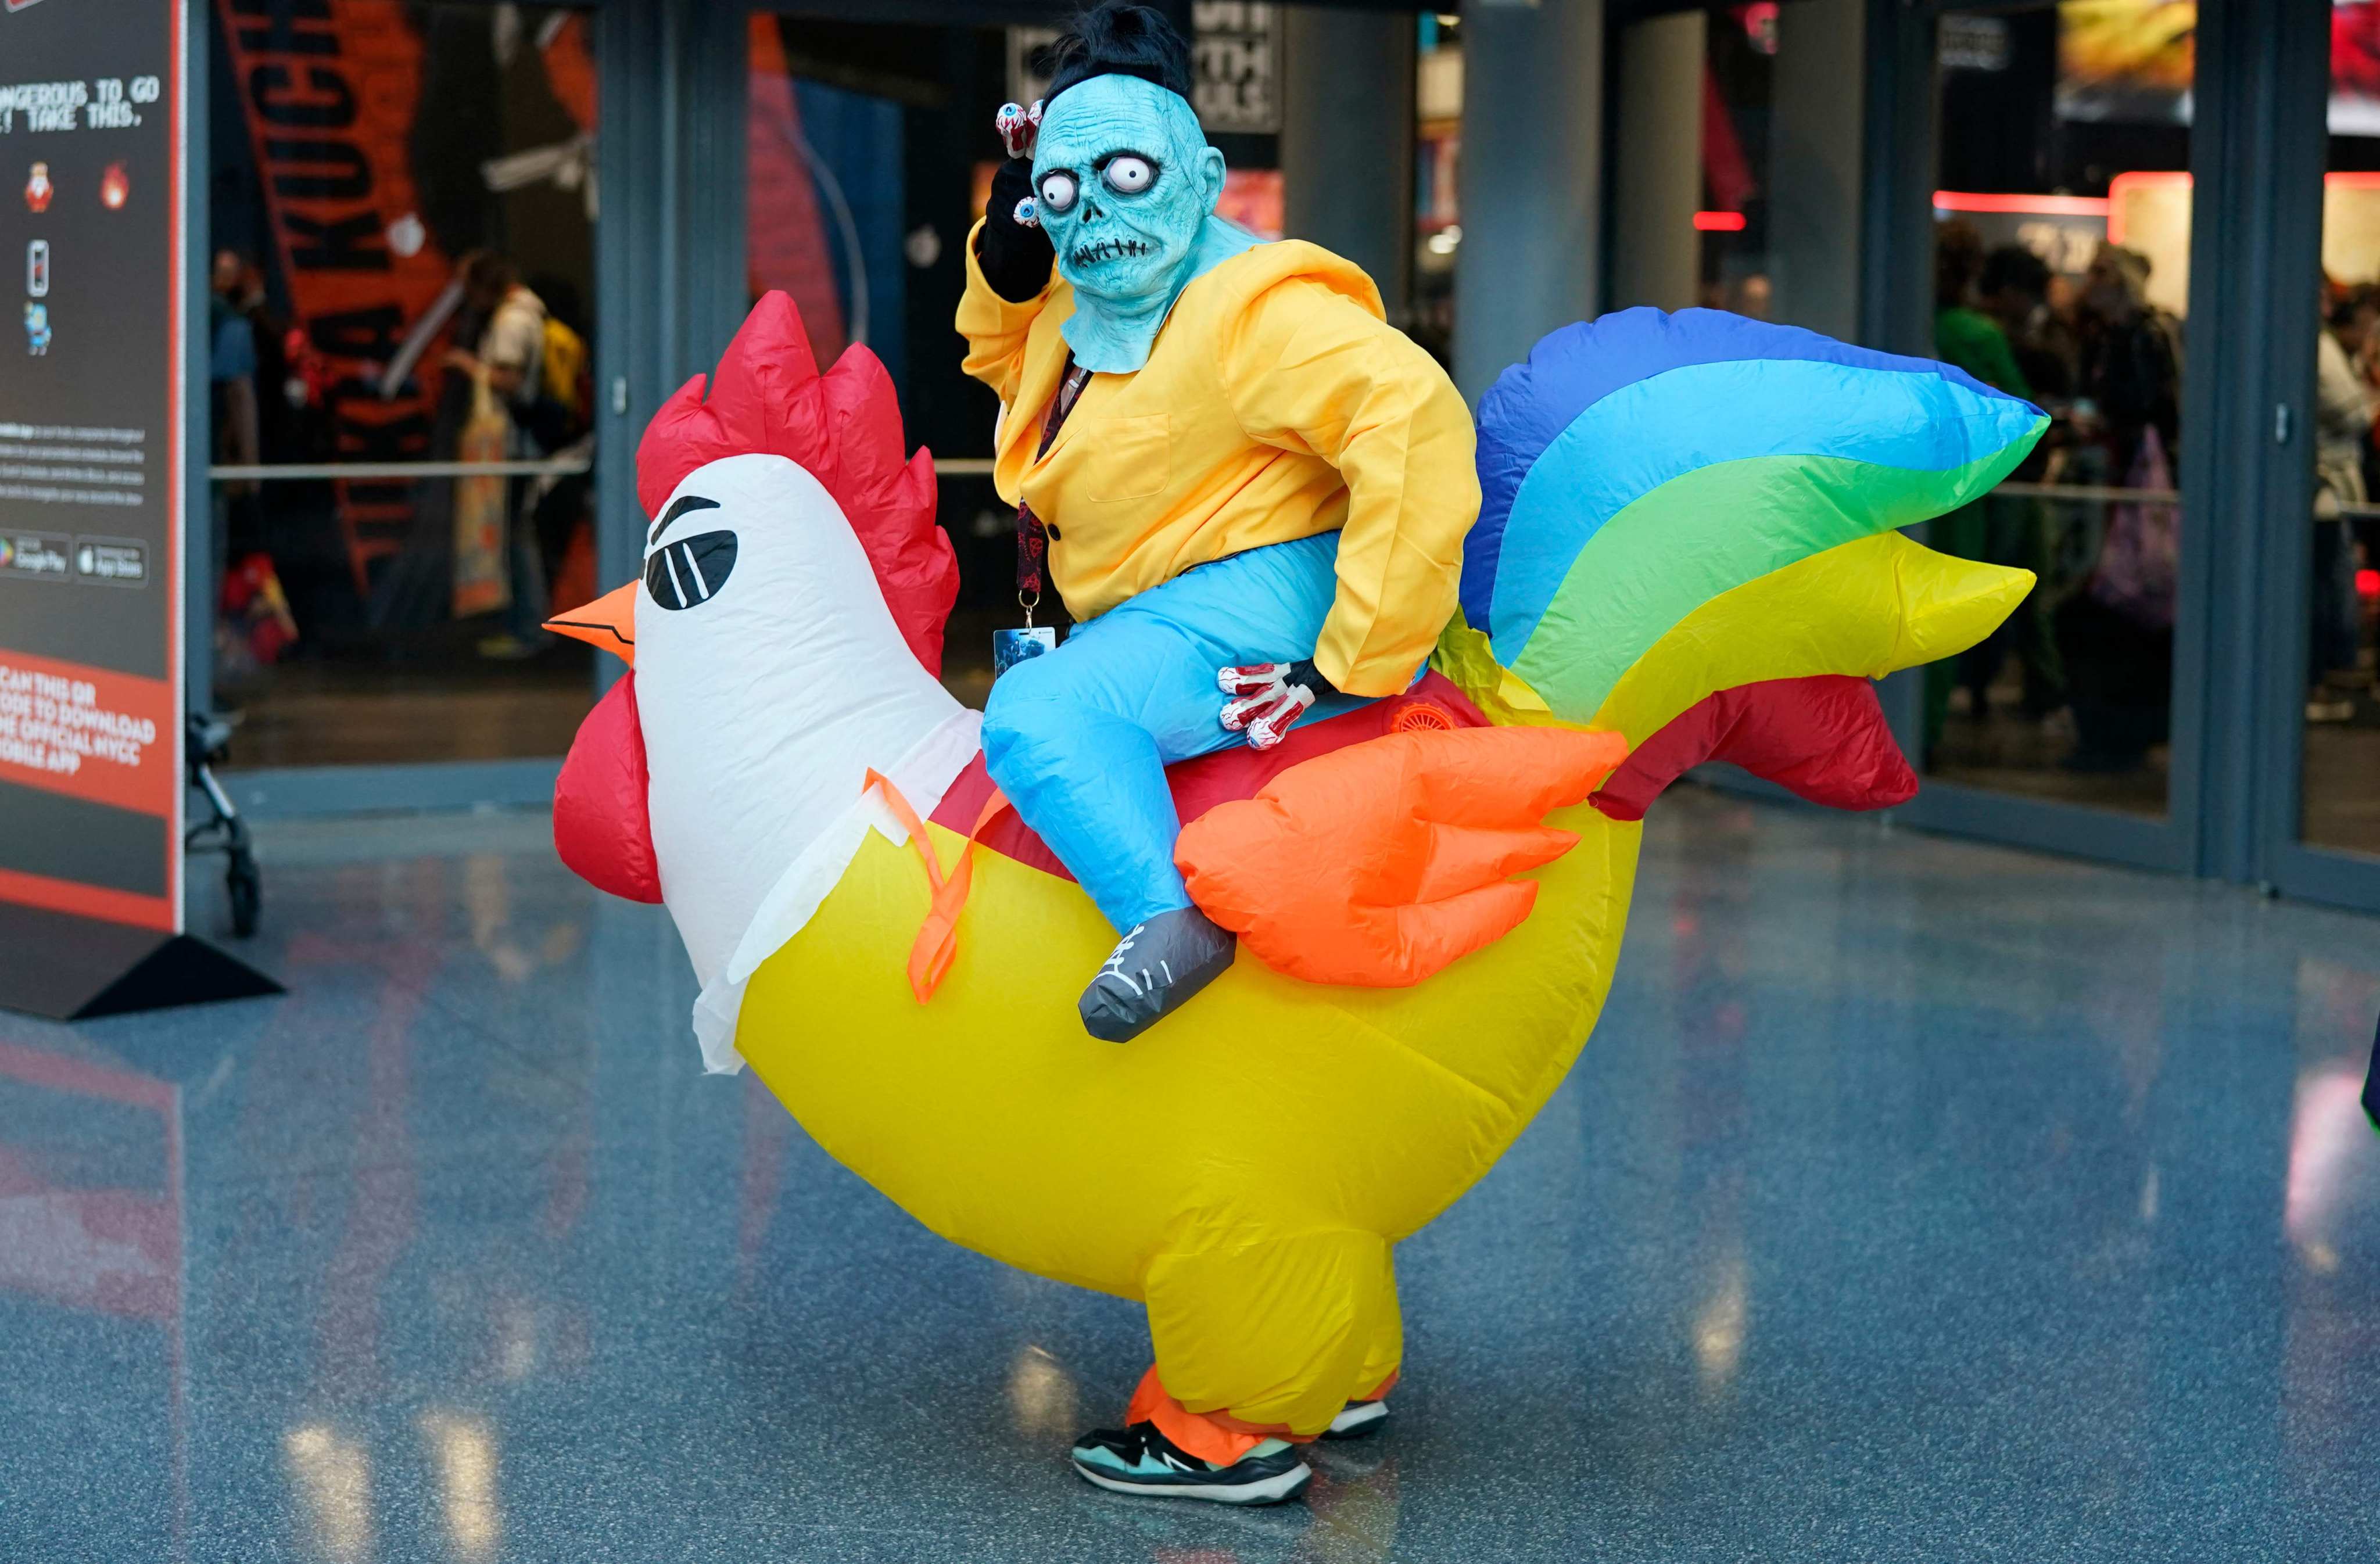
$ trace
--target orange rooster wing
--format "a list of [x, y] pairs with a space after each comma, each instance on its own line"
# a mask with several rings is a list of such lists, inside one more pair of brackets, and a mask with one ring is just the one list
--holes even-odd
[[1547, 864], [1576, 843], [1576, 836], [1541, 824], [1549, 809], [1582, 802], [1627, 756], [1626, 741], [1616, 734], [1552, 727], [1498, 727], [1395, 734], [1337, 750], [1288, 769], [1249, 799], [1216, 806], [1184, 829], [1175, 855], [1196, 903], [1277, 971], [1309, 981], [1372, 987], [1409, 987], [1512, 930], [1535, 905], [1536, 885], [1510, 877]]

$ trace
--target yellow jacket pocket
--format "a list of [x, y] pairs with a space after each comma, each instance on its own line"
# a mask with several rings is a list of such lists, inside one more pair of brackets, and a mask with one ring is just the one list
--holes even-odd
[[1089, 418], [1075, 437], [1083, 442], [1087, 458], [1083, 470], [1087, 499], [1097, 503], [1147, 499], [1164, 492], [1170, 479], [1170, 420], [1167, 414]]

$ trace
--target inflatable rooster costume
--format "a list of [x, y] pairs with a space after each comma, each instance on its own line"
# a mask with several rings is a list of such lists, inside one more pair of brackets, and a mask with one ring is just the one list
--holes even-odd
[[1147, 16], [1106, 11], [1074, 36], [1034, 152], [978, 240], [962, 319], [976, 366], [1008, 400], [997, 471], [1082, 625], [1062, 647], [1009, 669], [979, 718], [936, 679], [956, 577], [926, 454], [906, 457], [889, 377], [858, 346], [821, 376], [788, 300], [764, 297], [717, 368], [664, 406], [638, 448], [639, 495], [651, 523], [642, 579], [553, 623], [634, 664], [583, 724], [556, 789], [562, 857], [601, 889], [668, 906], [702, 984], [694, 1029], [711, 1069], [751, 1067], [824, 1148], [939, 1234], [1028, 1271], [1146, 1303], [1156, 1357], [1116, 1428], [1077, 1441], [1074, 1467], [1102, 1487], [1247, 1504], [1292, 1497], [1309, 1481], [1303, 1441], [1377, 1429], [1402, 1357], [1392, 1249], [1471, 1187], [1544, 1105], [1590, 1033], [1617, 962], [1645, 808], [1687, 767], [1725, 758], [1826, 805], [1874, 808], [1915, 791], [1869, 681], [1973, 645], [2024, 596], [2029, 574], [1934, 554], [1897, 530], [1970, 502], [2007, 476], [2046, 427], [2039, 411], [1949, 369], [1715, 312], [1632, 310], [1553, 333], [1482, 400], [1475, 435], [1440, 375], [1386, 325], [1360, 273], [1306, 244], [1257, 244], [1212, 219], [1220, 167], [1172, 85], [1100, 64], [1179, 55]]

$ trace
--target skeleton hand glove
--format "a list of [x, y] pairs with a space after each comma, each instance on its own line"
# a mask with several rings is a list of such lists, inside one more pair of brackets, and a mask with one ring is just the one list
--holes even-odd
[[1220, 690], [1234, 697], [1223, 705], [1219, 719], [1227, 730], [1245, 733], [1249, 746], [1265, 750], [1278, 745], [1299, 718], [1321, 697], [1339, 693], [1310, 661], [1231, 666], [1218, 672]]

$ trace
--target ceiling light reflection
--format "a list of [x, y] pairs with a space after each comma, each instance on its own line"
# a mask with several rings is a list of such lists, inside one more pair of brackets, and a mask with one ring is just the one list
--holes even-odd
[[1743, 1258], [1740, 1252], [1730, 1255], [1721, 1265], [1718, 1285], [1694, 1322], [1694, 1342], [1706, 1392], [1723, 1390], [1737, 1370], [1746, 1332], [1748, 1307], [1748, 1280]]
[[534, 1302], [515, 1296], [505, 1298], [497, 1306], [495, 1327], [496, 1338], [495, 1364], [498, 1375], [507, 1381], [517, 1381], [528, 1376], [537, 1364], [539, 1324]]
[[421, 1416], [420, 1426], [439, 1478], [444, 1518], [453, 1557], [475, 1564], [494, 1558], [502, 1532], [494, 1440], [484, 1421], [475, 1416], [431, 1412]]
[[361, 1564], [371, 1558], [373, 1546], [372, 1508], [369, 1456], [361, 1443], [346, 1438], [325, 1425], [311, 1424], [298, 1426], [285, 1437], [285, 1458], [292, 1485], [298, 1492], [313, 1553], [336, 1564]]
[[[2298, 1079], [2290, 1139], [2284, 1208], [2285, 1235], [2317, 1270], [2327, 1270], [2338, 1263], [2332, 1240], [2343, 1197], [2361, 1183], [2362, 1168], [2372, 1135], [2360, 1102], [2361, 1078], [2353, 1065], [2335, 1062], [2303, 1072]], [[2330, 1267], [2320, 1263], [2325, 1252], [2331, 1255]]]
[[1079, 1431], [1077, 1389], [1072, 1377], [1049, 1352], [1037, 1345], [1028, 1345], [1018, 1354], [1007, 1388], [1017, 1432], [1033, 1437], [1070, 1436]]

